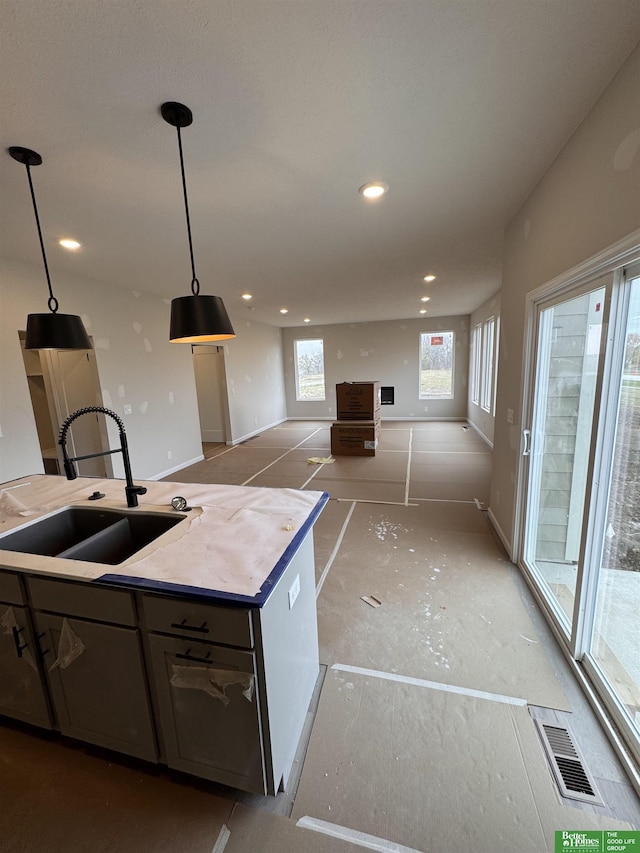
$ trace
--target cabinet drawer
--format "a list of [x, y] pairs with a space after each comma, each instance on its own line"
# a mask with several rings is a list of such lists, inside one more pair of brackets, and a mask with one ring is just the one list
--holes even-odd
[[0, 572], [0, 600], [7, 603], [21, 605], [25, 603], [18, 575], [13, 573], [5, 572]]
[[70, 582], [32, 577], [27, 580], [33, 608], [88, 619], [130, 626], [136, 626], [136, 613], [132, 594], [126, 591]]
[[250, 611], [246, 609], [238, 609], [216, 605], [149, 595], [143, 595], [143, 606], [147, 630], [246, 648], [253, 648], [253, 638]]

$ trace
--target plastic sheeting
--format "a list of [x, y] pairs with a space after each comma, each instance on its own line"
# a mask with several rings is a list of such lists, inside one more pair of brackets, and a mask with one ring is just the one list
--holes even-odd
[[85, 649], [84, 643], [71, 627], [69, 621], [65, 618], [63, 621], [58, 650], [57, 658], [48, 670], [52, 671], [57, 668], [65, 669], [83, 653]]
[[174, 687], [202, 690], [226, 706], [232, 701], [226, 692], [230, 686], [238, 684], [243, 688], [242, 693], [249, 703], [253, 700], [255, 679], [253, 674], [210, 667], [201, 667], [172, 664], [172, 675], [169, 683]]
[[[15, 615], [14, 608], [9, 606], [4, 612], [0, 618], [0, 626], [4, 629], [2, 633], [8, 635], [13, 635], [13, 629], [21, 630]], [[20, 659], [37, 672], [37, 666], [32, 654], [28, 648], [22, 648]]]

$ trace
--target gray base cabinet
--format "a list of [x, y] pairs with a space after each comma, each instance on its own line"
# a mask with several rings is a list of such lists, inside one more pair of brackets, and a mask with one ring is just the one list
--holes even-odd
[[149, 638], [154, 681], [157, 694], [166, 761], [170, 767], [240, 789], [265, 794], [265, 788], [259, 714], [253, 653], [182, 639], [151, 634]]
[[[59, 729], [65, 735], [154, 762], [157, 755], [139, 636], [139, 632], [134, 629], [37, 612], [35, 616], [42, 649], [47, 649], [47, 678]], [[78, 657], [73, 657], [74, 646]]]
[[[0, 570], [0, 620], [7, 611], [0, 632], [0, 713], [57, 730], [63, 734], [243, 790], [269, 795], [286, 786], [319, 670], [312, 531], [308, 533], [260, 607], [227, 603], [213, 596], [173, 595], [28, 574]], [[35, 645], [31, 625], [38, 633]]]
[[27, 608], [0, 601], [0, 713], [19, 720], [46, 728], [52, 727], [46, 693], [38, 663], [38, 657]]

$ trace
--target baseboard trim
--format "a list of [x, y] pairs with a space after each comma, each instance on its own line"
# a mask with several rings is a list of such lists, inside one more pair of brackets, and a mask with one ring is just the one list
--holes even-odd
[[229, 446], [235, 446], [256, 436], [267, 430], [271, 429], [287, 421], [289, 419], [285, 417], [268, 424], [266, 424], [243, 436], [226, 442]]
[[[381, 421], [400, 421], [409, 423], [414, 422], [440, 422], [444, 421], [449, 422], [458, 422], [463, 423], [468, 419], [465, 417], [432, 417], [410, 416], [394, 416], [390, 415], [386, 417], [381, 416]], [[290, 416], [285, 420], [290, 421], [326, 421], [334, 423], [338, 421], [337, 417], [327, 416], [312, 417]]]
[[513, 553], [512, 552], [512, 546], [508, 538], [502, 529], [490, 507], [488, 507], [487, 514], [489, 519], [494, 529], [506, 550], [512, 562], [515, 562]]
[[478, 434], [489, 447], [493, 450], [494, 446], [493, 442], [489, 440], [489, 439], [472, 421], [467, 418], [467, 422], [472, 429]]
[[201, 453], [199, 456], [159, 473], [155, 475], [144, 478], [153, 481], [157, 481], [192, 465], [202, 461], [206, 458]]

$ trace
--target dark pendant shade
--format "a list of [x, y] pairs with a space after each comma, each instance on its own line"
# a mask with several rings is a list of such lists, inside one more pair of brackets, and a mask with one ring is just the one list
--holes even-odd
[[170, 332], [170, 342], [179, 343], [203, 343], [234, 338], [235, 334], [222, 299], [212, 295], [200, 295], [200, 285], [196, 275], [182, 146], [181, 129], [192, 125], [193, 118], [191, 110], [183, 104], [176, 102], [165, 102], [160, 110], [165, 121], [177, 129], [177, 135], [182, 183], [192, 276], [191, 287], [192, 295], [173, 299], [171, 305]]
[[76, 315], [58, 314], [58, 301], [53, 293], [33, 184], [30, 169], [43, 163], [41, 155], [30, 149], [20, 146], [12, 146], [7, 151], [13, 159], [26, 167], [28, 180], [49, 294], [48, 305], [50, 313], [28, 314], [25, 343], [25, 349], [41, 349], [84, 350], [93, 348], [80, 317]]
[[235, 334], [222, 299], [218, 296], [208, 295], [192, 295], [174, 298], [171, 303], [170, 336], [170, 341], [176, 343], [202, 343], [233, 338]]
[[25, 344], [25, 349], [56, 349], [65, 350], [92, 349], [92, 345], [80, 317], [75, 315], [52, 313], [28, 314], [27, 321]]

